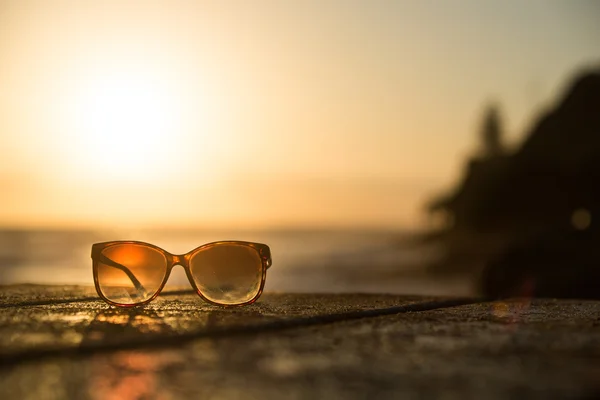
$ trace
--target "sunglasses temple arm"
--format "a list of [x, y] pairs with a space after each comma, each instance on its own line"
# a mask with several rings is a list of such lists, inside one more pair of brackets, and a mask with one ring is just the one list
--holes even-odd
[[269, 269], [272, 265], [272, 260], [270, 256], [269, 256], [267, 260], [266, 258], [266, 269]]
[[139, 292], [145, 297], [147, 296], [147, 292], [143, 285], [139, 281], [127, 267], [112, 260], [108, 258], [101, 253], [99, 256], [99, 261], [106, 265], [111, 266], [120, 270], [124, 272], [128, 277], [134, 285], [137, 291]]

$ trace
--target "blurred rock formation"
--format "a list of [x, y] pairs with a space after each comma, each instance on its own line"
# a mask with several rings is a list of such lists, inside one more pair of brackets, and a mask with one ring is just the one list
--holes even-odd
[[[512, 269], [531, 270], [527, 275], [533, 288], [550, 274], [557, 279], [566, 275], [556, 271], [569, 271], [570, 275], [597, 279], [600, 268], [600, 228], [595, 220], [600, 216], [600, 69], [578, 76], [556, 108], [540, 118], [519, 148], [513, 152], [507, 152], [502, 143], [501, 121], [495, 108], [490, 108], [484, 119], [482, 130], [483, 154], [469, 161], [462, 181], [451, 193], [440, 197], [428, 204], [428, 211], [433, 215], [442, 215], [445, 224], [431, 236], [442, 242], [445, 249], [445, 258], [432, 267], [433, 271], [447, 273], [467, 273], [479, 276], [485, 269], [483, 289], [488, 294], [501, 295], [512, 291], [522, 283], [504, 279], [504, 275], [518, 276], [517, 271], [507, 272]], [[560, 296], [568, 293], [571, 298], [578, 288], [565, 290], [546, 282], [546, 287], [556, 289], [543, 291], [543, 295]], [[600, 295], [600, 281], [593, 290], [586, 289], [584, 297], [590, 297], [590, 292]], [[574, 286], [580, 279], [570, 279]]]

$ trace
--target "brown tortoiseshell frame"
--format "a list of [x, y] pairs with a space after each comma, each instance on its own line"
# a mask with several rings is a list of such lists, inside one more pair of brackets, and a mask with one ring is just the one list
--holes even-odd
[[[200, 246], [185, 254], [181, 255], [174, 255], [158, 247], [148, 243], [136, 241], [112, 241], [93, 244], [91, 255], [93, 262], [93, 271], [95, 287], [98, 294], [104, 301], [112, 305], [122, 307], [129, 307], [140, 306], [148, 303], [155, 299], [161, 292], [169, 278], [172, 268], [176, 265], [181, 265], [184, 269], [191, 285], [198, 295], [205, 301], [211, 304], [227, 307], [243, 306], [254, 303], [261, 295], [264, 288], [266, 277], [266, 271], [272, 264], [270, 249], [267, 245], [258, 243], [239, 241], [223, 241], [213, 242]], [[258, 292], [255, 297], [246, 302], [238, 304], [223, 304], [214, 302], [206, 298], [197, 287], [192, 276], [189, 262], [192, 256], [198, 251], [224, 244], [232, 244], [250, 247], [257, 251], [262, 261], [262, 274], [260, 287]], [[122, 245], [124, 244], [134, 244], [148, 247], [156, 250], [162, 253], [165, 257], [167, 261], [165, 276], [158, 290], [149, 299], [142, 302], [131, 304], [125, 304], [117, 303], [106, 298], [102, 293], [98, 280], [98, 264], [100, 261], [104, 263], [108, 262], [117, 267], [122, 269], [129, 277], [137, 288], [140, 283], [127, 268], [104, 257], [102, 251], [107, 248], [116, 245]]]

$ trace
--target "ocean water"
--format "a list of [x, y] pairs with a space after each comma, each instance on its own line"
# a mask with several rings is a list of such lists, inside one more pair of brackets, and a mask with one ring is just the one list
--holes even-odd
[[[439, 255], [439, 249], [411, 244], [409, 232], [343, 230], [335, 231], [313, 230], [247, 231], [179, 231], [175, 230], [99, 231], [37, 230], [0, 230], [0, 284], [72, 284], [93, 285], [92, 268], [90, 253], [92, 243], [113, 240], [137, 240], [152, 243], [174, 254], [185, 253], [205, 243], [220, 240], [243, 240], [267, 243], [272, 250], [273, 265], [268, 271], [265, 291], [302, 292], [359, 292], [440, 295], [465, 295], [471, 292], [469, 284], [462, 280], [443, 280], [424, 274], [425, 266]], [[187, 278], [182, 268], [174, 267], [167, 286], [189, 286]]]

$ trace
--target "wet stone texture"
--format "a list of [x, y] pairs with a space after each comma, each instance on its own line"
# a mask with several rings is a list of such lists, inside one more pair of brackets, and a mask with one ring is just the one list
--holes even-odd
[[93, 288], [20, 286], [0, 288], [0, 399], [242, 399], [295, 399], [316, 398], [349, 399], [384, 398], [597, 398], [600, 394], [600, 301], [514, 299], [498, 302], [377, 295], [303, 295], [266, 293], [256, 305], [240, 308], [220, 308], [202, 303], [196, 295], [184, 292], [171, 293], [143, 308], [122, 310], [110, 307], [95, 299]]

